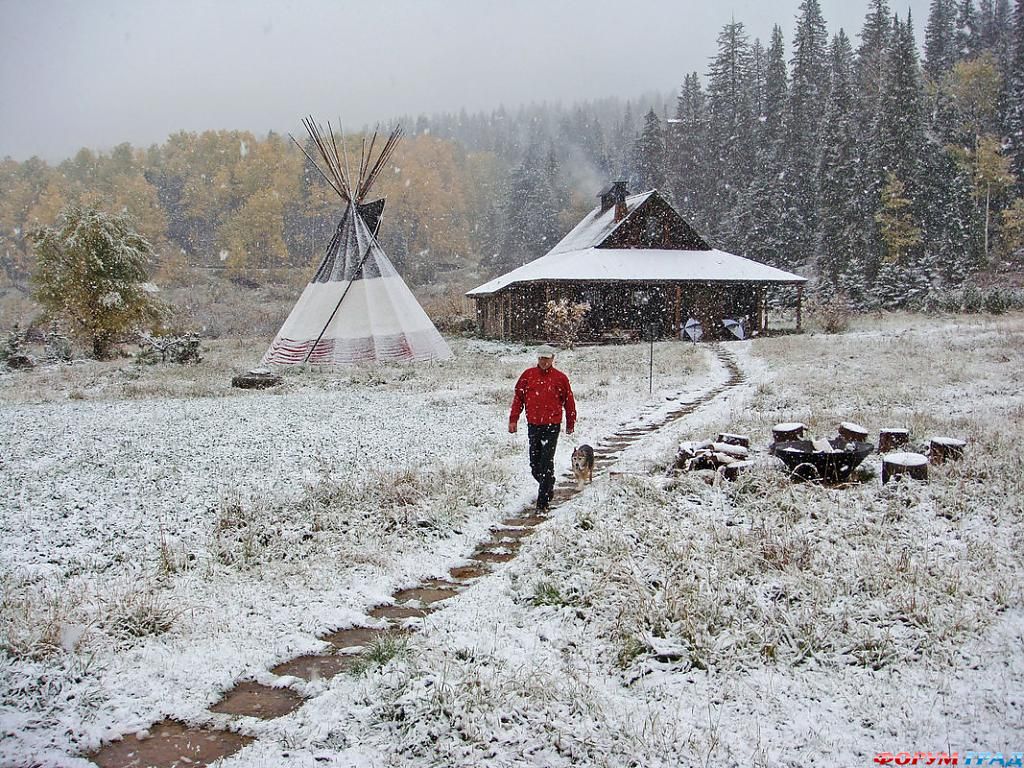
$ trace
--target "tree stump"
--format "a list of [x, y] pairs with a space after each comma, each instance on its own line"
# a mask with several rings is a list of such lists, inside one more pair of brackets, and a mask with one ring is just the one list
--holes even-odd
[[910, 443], [909, 430], [901, 428], [884, 428], [879, 431], [878, 452], [882, 454], [888, 453]]
[[882, 485], [886, 484], [892, 478], [903, 476], [922, 481], [927, 480], [928, 474], [928, 458], [921, 454], [905, 452], [885, 454], [882, 459]]
[[750, 442], [750, 438], [746, 435], [727, 433], [718, 433], [716, 442], [749, 448]]
[[850, 422], [841, 422], [838, 427], [838, 435], [848, 442], [866, 442], [868, 437], [868, 430], [857, 424]]
[[932, 464], [941, 464], [948, 460], [958, 460], [962, 458], [966, 442], [960, 439], [948, 437], [934, 437], [930, 439], [929, 450], [929, 456]]
[[784, 442], [800, 440], [803, 436], [806, 429], [806, 425], [798, 422], [782, 423], [777, 424], [772, 428], [773, 442]]
[[254, 370], [243, 374], [237, 375], [231, 379], [231, 383], [232, 387], [246, 389], [264, 389], [275, 386], [280, 385], [283, 381], [282, 377], [265, 370]]

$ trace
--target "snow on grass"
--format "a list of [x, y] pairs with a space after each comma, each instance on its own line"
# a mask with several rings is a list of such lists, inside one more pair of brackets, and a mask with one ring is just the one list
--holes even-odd
[[[324, 647], [315, 634], [367, 621], [365, 609], [424, 576], [440, 576], [469, 553], [491, 525], [535, 496], [526, 461], [525, 434], [507, 435], [507, 411], [516, 377], [536, 360], [528, 347], [457, 341], [455, 361], [417, 367], [357, 368], [343, 375], [289, 374], [282, 388], [260, 394], [229, 389], [230, 376], [258, 357], [263, 345], [214, 344], [199, 365], [141, 367], [129, 362], [46, 367], [30, 373], [0, 375], [0, 410], [3, 418], [0, 543], [0, 757], [71, 765], [71, 755], [170, 715], [196, 722], [209, 721], [208, 706], [239, 677], [263, 678], [274, 663]], [[561, 354], [556, 364], [570, 375], [581, 403], [578, 436], [564, 437], [557, 464], [566, 467], [570, 445], [600, 437], [644, 405], [701, 385], [713, 372], [707, 350], [661, 343], [656, 346], [654, 399], [648, 398], [646, 347], [585, 348]]]
[[[285, 726], [287, 738], [271, 733], [227, 761], [227, 765], [313, 765], [320, 758], [338, 765], [644, 765], [868, 765], [877, 751], [1019, 751], [1024, 725], [1024, 623], [1018, 553], [1024, 550], [1024, 468], [1019, 448], [1024, 406], [1024, 318], [961, 321], [916, 321], [924, 327], [877, 327], [840, 336], [788, 337], [733, 346], [749, 373], [750, 384], [664, 431], [678, 438], [714, 435], [716, 431], [747, 432], [763, 448], [776, 421], [804, 420], [815, 435], [830, 435], [841, 421], [853, 420], [871, 429], [908, 425], [917, 441], [940, 433], [969, 439], [965, 460], [931, 468], [929, 483], [879, 485], [877, 457], [870, 457], [856, 482], [838, 488], [791, 484], [781, 473], [760, 468], [733, 484], [665, 473], [602, 477], [527, 540], [517, 559], [422, 621], [423, 632], [410, 638], [409, 654], [359, 676], [334, 679]], [[633, 466], [663, 467], [672, 462], [660, 437], [633, 449]]]

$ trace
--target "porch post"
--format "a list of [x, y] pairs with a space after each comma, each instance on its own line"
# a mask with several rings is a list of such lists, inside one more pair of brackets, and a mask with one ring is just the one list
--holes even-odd
[[674, 321], [674, 335], [677, 340], [680, 338], [681, 322], [681, 317], [680, 313], [681, 309], [681, 286], [677, 283], [675, 286]]

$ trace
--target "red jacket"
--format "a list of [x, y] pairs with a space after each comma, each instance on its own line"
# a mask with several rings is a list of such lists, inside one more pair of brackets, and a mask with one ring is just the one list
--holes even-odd
[[573, 431], [576, 419], [576, 407], [568, 377], [563, 373], [553, 368], [542, 370], [538, 365], [524, 371], [517, 382], [509, 419], [510, 423], [517, 422], [525, 404], [527, 423], [541, 425], [560, 424], [564, 407], [567, 431]]

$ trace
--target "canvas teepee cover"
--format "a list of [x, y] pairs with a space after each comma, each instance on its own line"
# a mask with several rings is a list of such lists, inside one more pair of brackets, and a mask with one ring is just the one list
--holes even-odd
[[371, 170], [369, 153], [360, 158], [360, 177], [355, 188], [351, 188], [333, 140], [308, 119], [306, 124], [328, 171], [316, 167], [346, 203], [345, 213], [316, 272], [264, 356], [262, 364], [276, 367], [306, 364], [328, 366], [387, 361], [412, 362], [451, 357], [451, 351], [384, 252], [375, 237], [385, 201], [361, 202], [401, 136], [399, 128], [392, 134]]

